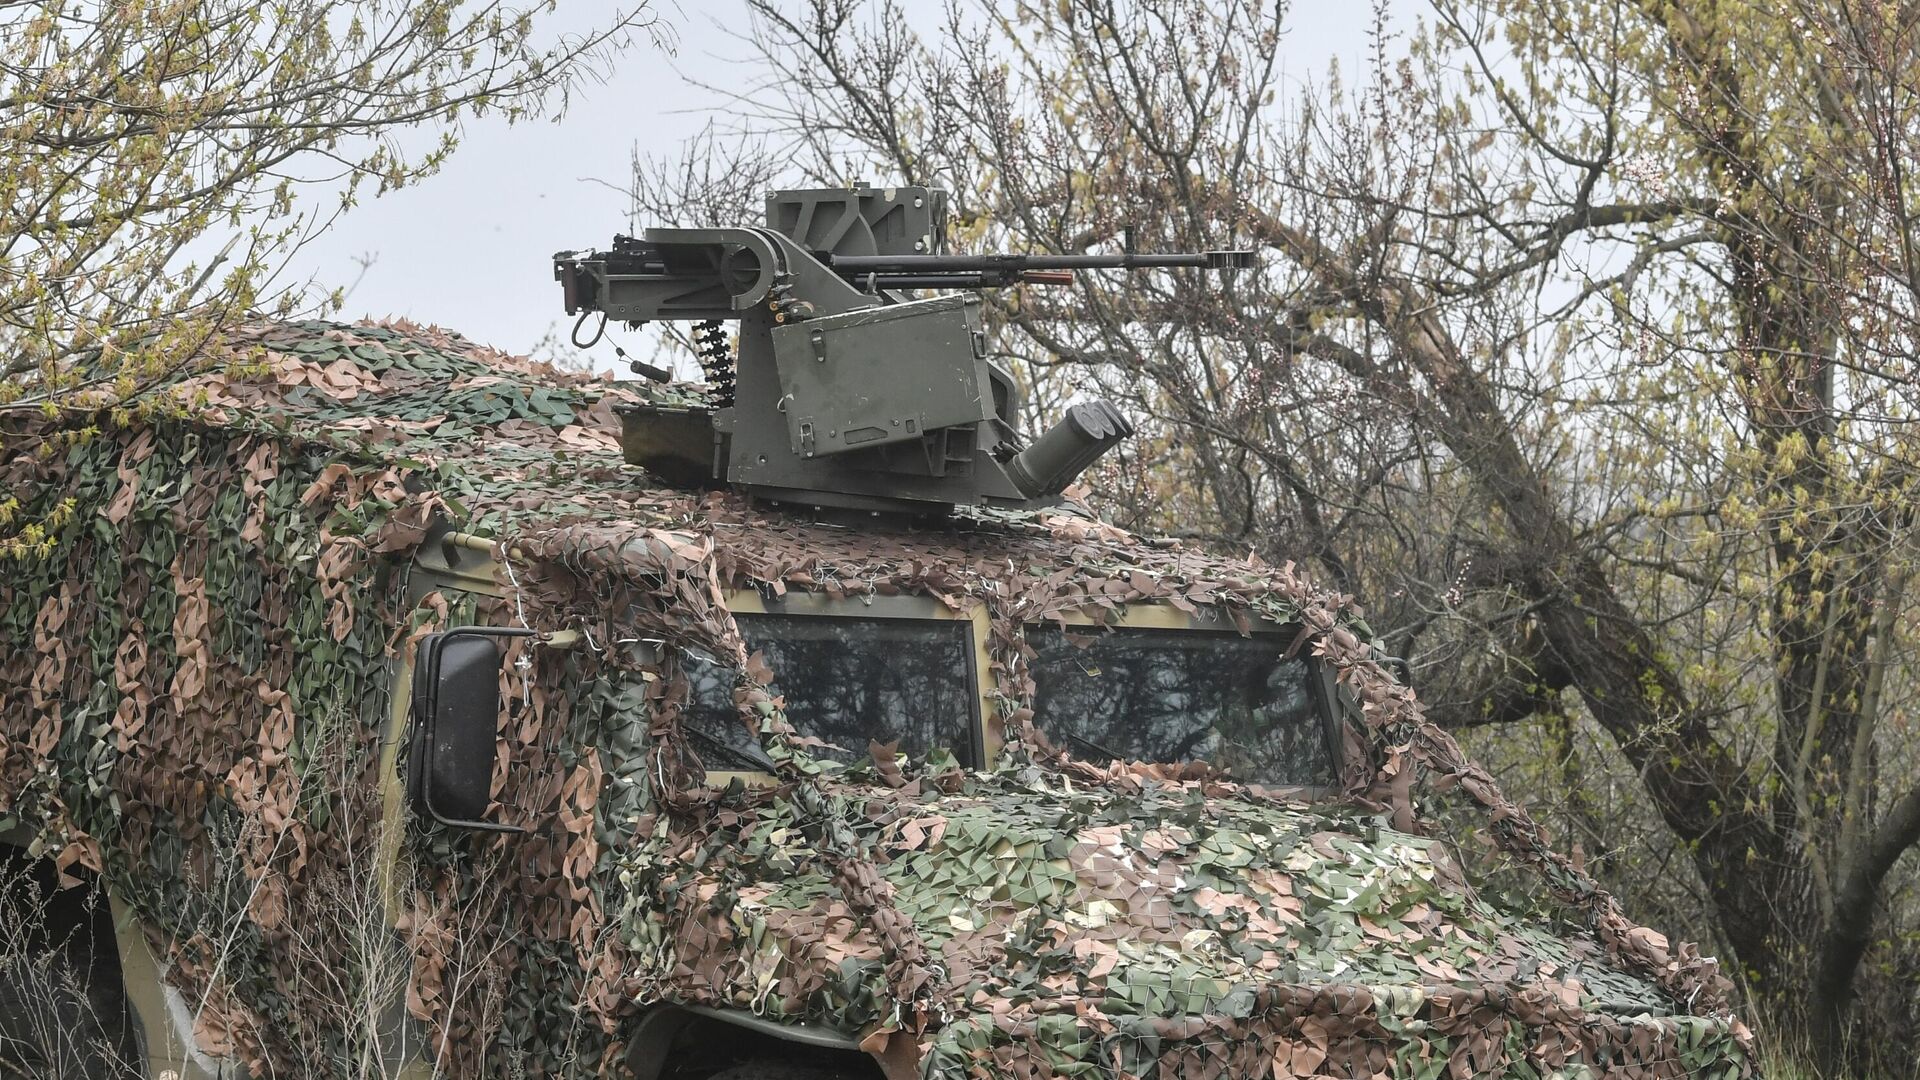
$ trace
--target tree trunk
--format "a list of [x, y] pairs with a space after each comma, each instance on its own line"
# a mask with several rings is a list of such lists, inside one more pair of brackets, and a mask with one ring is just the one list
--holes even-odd
[[[1782, 973], [1775, 898], [1796, 891], [1800, 870], [1767, 808], [1769, 801], [1691, 703], [1684, 686], [1649, 634], [1617, 595], [1601, 566], [1578, 545], [1575, 529], [1554, 503], [1544, 480], [1523, 453], [1484, 376], [1466, 364], [1446, 328], [1406, 281], [1362, 277], [1352, 263], [1325, 249], [1306, 232], [1271, 218], [1258, 218], [1262, 236], [1357, 306], [1388, 336], [1399, 361], [1417, 372], [1431, 392], [1423, 416], [1503, 514], [1514, 539], [1517, 584], [1537, 605], [1535, 617], [1551, 652], [1588, 708], [1639, 774], [1663, 821], [1686, 845], [1704, 883], [1723, 937], [1735, 951], [1740, 972], [1770, 988]], [[1356, 377], [1377, 382], [1382, 374], [1356, 353], [1327, 351]]]

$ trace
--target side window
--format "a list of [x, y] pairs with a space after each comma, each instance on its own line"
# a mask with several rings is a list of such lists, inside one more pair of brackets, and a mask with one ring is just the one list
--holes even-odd
[[[969, 622], [964, 621], [742, 613], [735, 617], [750, 651], [760, 652], [773, 673], [773, 691], [784, 698], [787, 717], [799, 733], [828, 743], [813, 753], [849, 762], [866, 758], [869, 741], [899, 742], [901, 751], [919, 757], [936, 748], [946, 750], [965, 765], [975, 764], [978, 695]], [[757, 740], [740, 721], [733, 703], [734, 671], [697, 658], [686, 665], [693, 685], [686, 726], [712, 769], [765, 769], [768, 764]]]
[[1246, 781], [1277, 786], [1324, 786], [1335, 779], [1326, 712], [1316, 663], [1303, 655], [1286, 659], [1281, 635], [1133, 629], [1072, 631], [1046, 626], [1028, 628], [1025, 640], [1035, 653], [1030, 670], [1035, 680], [1035, 722], [1049, 738], [1087, 760], [1134, 760], [1165, 763], [1207, 761]]

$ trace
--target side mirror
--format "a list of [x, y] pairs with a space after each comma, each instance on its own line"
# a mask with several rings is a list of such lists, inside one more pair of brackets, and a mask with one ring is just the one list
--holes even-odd
[[533, 630], [469, 625], [423, 637], [417, 647], [412, 684], [411, 732], [406, 787], [414, 810], [448, 826], [499, 832], [521, 832], [518, 827], [480, 820], [489, 802], [500, 700], [498, 685], [502, 657], [497, 638], [533, 636]]

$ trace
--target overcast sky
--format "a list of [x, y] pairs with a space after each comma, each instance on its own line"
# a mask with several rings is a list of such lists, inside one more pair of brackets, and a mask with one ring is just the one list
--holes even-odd
[[[471, 123], [460, 147], [440, 174], [414, 187], [364, 202], [296, 256], [288, 272], [332, 287], [356, 283], [342, 316], [400, 316], [441, 325], [515, 353], [528, 352], [563, 320], [558, 286], [552, 281], [550, 255], [559, 250], [603, 246], [626, 225], [624, 197], [593, 179], [624, 185], [634, 145], [644, 153], [670, 153], [702, 126], [714, 104], [708, 95], [685, 82], [682, 71], [722, 84], [747, 51], [735, 36], [745, 24], [744, 0], [667, 0], [661, 5], [678, 41], [671, 51], [640, 41], [603, 85], [588, 84], [559, 123]], [[1289, 86], [1321, 75], [1334, 55], [1349, 76], [1363, 69], [1370, 7], [1366, 0], [1295, 0], [1282, 57]], [[569, 0], [556, 18], [584, 29], [608, 5], [600, 0]], [[938, 0], [905, 0], [910, 12], [938, 26]], [[359, 259], [374, 260], [362, 277]]]

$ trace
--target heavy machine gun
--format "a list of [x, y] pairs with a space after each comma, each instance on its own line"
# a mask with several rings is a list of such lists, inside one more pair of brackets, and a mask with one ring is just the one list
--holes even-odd
[[[1012, 423], [1019, 401], [1012, 376], [988, 358], [977, 297], [966, 292], [907, 299], [900, 290], [983, 289], [1022, 283], [1065, 284], [1076, 270], [1174, 268], [1228, 270], [1251, 265], [1252, 252], [1091, 255], [945, 255], [946, 192], [922, 187], [777, 191], [768, 196], [765, 226], [697, 229], [652, 228], [639, 237], [617, 236], [609, 250], [556, 253], [553, 267], [569, 314], [638, 325], [655, 320], [693, 321], [711, 398], [705, 406], [640, 405], [622, 411], [625, 457], [678, 484], [728, 483], [769, 500], [829, 507], [939, 513], [958, 505], [1038, 506], [1050, 504], [1089, 465], [1133, 430], [1123, 414], [1104, 399], [1075, 404], [1049, 430], [1023, 448]], [[739, 322], [737, 356], [731, 355], [722, 322]]]

